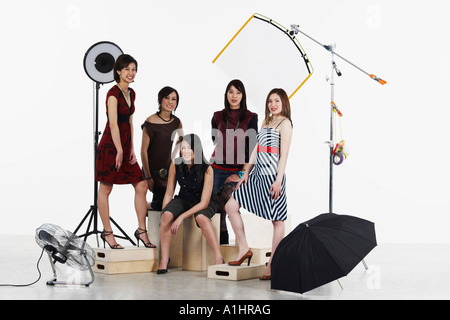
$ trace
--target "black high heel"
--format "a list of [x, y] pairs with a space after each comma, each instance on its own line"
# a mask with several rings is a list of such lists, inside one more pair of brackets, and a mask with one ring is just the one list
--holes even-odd
[[168, 272], [168, 264], [170, 263], [170, 259], [169, 257], [168, 262], [166, 268], [167, 269], [157, 269], [156, 275], [157, 274], [164, 274]]
[[[139, 240], [142, 241], [142, 242], [146, 248], [156, 248], [156, 246], [149, 241], [150, 242], [146, 243], [140, 237], [140, 235], [146, 233], [147, 231], [147, 230], [139, 228], [135, 231], [135, 236], [137, 241], [137, 245], [139, 248]], [[139, 232], [140, 231], [142, 232]]]
[[108, 244], [111, 249], [125, 249], [119, 244], [111, 245], [106, 239], [106, 237], [113, 234], [113, 232], [111, 231], [107, 231], [103, 230], [101, 233], [100, 238], [103, 240], [104, 248], [106, 247], [105, 243], [109, 243]]

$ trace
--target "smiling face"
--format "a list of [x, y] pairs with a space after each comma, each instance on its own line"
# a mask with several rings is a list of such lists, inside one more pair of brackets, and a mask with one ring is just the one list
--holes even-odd
[[267, 107], [272, 115], [273, 116], [281, 115], [283, 110], [282, 102], [281, 98], [278, 94], [274, 93], [270, 95], [267, 101]]
[[137, 68], [135, 64], [136, 63], [130, 63], [129, 65], [122, 69], [117, 71], [118, 74], [120, 78], [120, 81], [129, 84], [133, 82], [135, 78], [137, 72]]
[[291, 110], [289, 98], [285, 91], [280, 88], [273, 88], [268, 94], [266, 100], [265, 114], [265, 118], [263, 124], [268, 125], [275, 118], [281, 117], [285, 117], [291, 119]]
[[242, 100], [242, 92], [241, 92], [232, 85], [227, 92], [227, 98], [231, 109], [238, 109], [240, 108], [240, 104]]
[[171, 112], [176, 109], [178, 97], [176, 93], [174, 91], [167, 96], [162, 98], [161, 103], [161, 110], [164, 111]]
[[194, 157], [194, 152], [191, 147], [186, 141], [182, 141], [181, 148], [181, 155], [183, 159], [186, 164], [193, 164], [195, 156]]

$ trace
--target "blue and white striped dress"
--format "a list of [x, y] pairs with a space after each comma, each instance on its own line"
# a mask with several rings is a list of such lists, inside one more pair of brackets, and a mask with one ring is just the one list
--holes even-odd
[[[242, 183], [239, 188], [232, 193], [233, 197], [243, 208], [265, 219], [274, 221], [281, 220], [286, 220], [287, 216], [286, 181], [285, 174], [283, 177], [281, 195], [275, 200], [271, 198], [270, 188], [276, 179], [278, 170], [279, 154], [258, 151], [253, 169], [250, 174], [246, 185]], [[275, 128], [263, 128], [257, 135], [257, 141], [260, 146], [277, 148], [280, 149], [280, 134]]]

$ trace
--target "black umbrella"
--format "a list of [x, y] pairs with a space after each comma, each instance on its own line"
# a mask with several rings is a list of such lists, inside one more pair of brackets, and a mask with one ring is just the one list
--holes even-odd
[[280, 242], [273, 256], [271, 268], [271, 288], [273, 289], [303, 293], [345, 276], [377, 245], [374, 227], [374, 223], [354, 216], [325, 213], [300, 224]]

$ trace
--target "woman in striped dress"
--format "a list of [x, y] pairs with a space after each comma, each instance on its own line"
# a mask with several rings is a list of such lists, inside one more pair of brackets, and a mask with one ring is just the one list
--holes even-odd
[[[228, 215], [236, 237], [236, 241], [239, 247], [238, 256], [236, 261], [229, 262], [230, 265], [240, 265], [247, 259], [249, 264], [253, 254], [247, 243], [243, 222], [238, 210], [241, 207], [265, 219], [272, 221], [274, 228], [272, 246], [272, 257], [286, 230], [283, 222], [287, 219], [286, 184], [285, 169], [289, 152], [292, 134], [292, 124], [290, 116], [290, 104], [286, 92], [282, 89], [277, 88], [270, 91], [266, 99], [265, 118], [261, 130], [257, 136], [257, 145], [253, 151], [249, 163], [246, 163], [243, 169], [244, 173], [237, 185], [237, 189], [233, 193], [225, 208]], [[269, 281], [270, 275], [271, 257], [264, 274], [260, 279]]]

